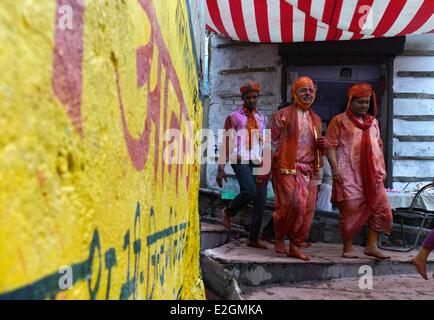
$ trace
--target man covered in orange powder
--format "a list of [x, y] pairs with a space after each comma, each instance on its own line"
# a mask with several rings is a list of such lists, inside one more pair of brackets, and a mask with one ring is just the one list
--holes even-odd
[[[338, 206], [340, 213], [340, 231], [344, 243], [342, 257], [347, 258], [358, 258], [352, 252], [352, 240], [368, 223], [368, 238], [364, 254], [383, 260], [390, 258], [379, 251], [377, 247], [378, 233], [390, 233], [392, 228], [392, 214], [383, 183], [386, 175], [379, 125], [375, 118], [377, 110], [375, 94], [370, 84], [364, 83], [358, 83], [348, 88], [348, 102], [346, 112], [340, 114], [333, 118], [329, 125], [326, 135], [327, 139], [327, 154], [332, 170], [333, 182], [332, 201]], [[373, 99], [373, 109], [374, 117], [368, 114], [371, 98]]]
[[[296, 258], [308, 261], [309, 257], [301, 251], [301, 247], [311, 247], [306, 241], [309, 234], [315, 210], [317, 191], [317, 187], [320, 183], [319, 170], [322, 165], [321, 158], [324, 154], [325, 138], [320, 136], [322, 131], [321, 119], [310, 108], [315, 99], [316, 89], [312, 80], [307, 77], [299, 77], [292, 86], [292, 94], [295, 101], [292, 105], [286, 106], [273, 115], [270, 123], [272, 146], [272, 180], [275, 197], [274, 225], [275, 229], [275, 251]], [[284, 237], [289, 237], [290, 242], [289, 251], [285, 250]]]

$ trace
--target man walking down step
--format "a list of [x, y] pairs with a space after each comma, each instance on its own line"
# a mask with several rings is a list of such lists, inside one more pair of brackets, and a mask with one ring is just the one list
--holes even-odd
[[[273, 115], [270, 123], [272, 146], [272, 181], [275, 197], [274, 225], [275, 229], [275, 252], [306, 261], [311, 259], [300, 250], [311, 246], [306, 241], [310, 231], [315, 211], [317, 192], [317, 187], [320, 183], [319, 171], [322, 166], [322, 157], [325, 153], [325, 138], [321, 137], [322, 129], [322, 123], [320, 117], [312, 111], [311, 106], [315, 100], [316, 94], [316, 86], [309, 77], [299, 77], [292, 86], [292, 92], [294, 103], [281, 109]], [[289, 250], [285, 249], [284, 238], [289, 237], [290, 243]]]
[[[346, 111], [334, 117], [328, 127], [326, 136], [328, 149], [327, 154], [332, 170], [333, 183], [332, 202], [339, 207], [340, 215], [340, 231], [344, 243], [342, 257], [352, 259], [358, 258], [352, 252], [352, 239], [368, 224], [368, 236], [367, 243], [364, 253], [369, 256], [382, 260], [390, 258], [377, 249], [377, 239], [379, 233], [390, 233], [392, 229], [392, 214], [384, 186], [384, 181], [386, 174], [379, 125], [376, 118], [377, 108], [375, 94], [370, 84], [364, 83], [352, 85], [348, 90], [348, 102]], [[368, 113], [370, 106], [371, 98], [373, 103], [373, 116]]]
[[258, 241], [263, 216], [264, 212], [267, 193], [267, 181], [262, 181], [263, 176], [254, 176], [254, 169], [262, 164], [264, 131], [267, 125], [267, 119], [265, 115], [256, 109], [260, 96], [261, 86], [257, 83], [250, 81], [243, 84], [240, 89], [243, 105], [226, 118], [224, 129], [225, 133], [222, 145], [220, 151], [218, 173], [216, 179], [217, 184], [221, 189], [223, 186], [223, 180], [227, 181], [227, 177], [225, 171], [225, 165], [229, 159], [240, 188], [240, 192], [222, 211], [222, 223], [227, 229], [231, 229], [231, 219], [243, 208], [249, 203], [253, 201], [253, 210], [250, 225], [248, 246], [263, 249], [267, 249], [267, 247]]

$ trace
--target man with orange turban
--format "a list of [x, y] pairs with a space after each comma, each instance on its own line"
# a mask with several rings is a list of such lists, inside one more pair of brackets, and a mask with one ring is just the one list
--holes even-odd
[[240, 187], [240, 192], [222, 211], [222, 223], [227, 229], [231, 229], [231, 218], [235, 216], [242, 208], [252, 201], [254, 202], [254, 206], [250, 224], [249, 239], [247, 246], [262, 249], [267, 249], [266, 246], [258, 241], [265, 205], [267, 193], [267, 185], [266, 181], [260, 182], [254, 174], [253, 168], [258, 166], [262, 163], [263, 149], [263, 141], [264, 131], [267, 125], [267, 120], [266, 116], [257, 110], [257, 106], [261, 86], [254, 82], [250, 81], [243, 84], [240, 89], [241, 97], [244, 102], [242, 106], [228, 116], [225, 122], [225, 133], [220, 151], [219, 166], [216, 181], [219, 187], [223, 187], [223, 181], [227, 179], [225, 171], [225, 164], [229, 159]]
[[[368, 238], [364, 254], [383, 260], [389, 258], [379, 251], [377, 247], [378, 232], [390, 233], [392, 226], [392, 214], [383, 183], [386, 175], [379, 125], [375, 117], [377, 112], [376, 97], [371, 85], [366, 83], [358, 83], [348, 88], [348, 102], [346, 111], [333, 118], [327, 130], [327, 155], [332, 169], [333, 181], [332, 201], [337, 205], [340, 211], [340, 231], [344, 243], [342, 257], [351, 259], [358, 258], [352, 252], [352, 239], [368, 224]], [[368, 113], [370, 106], [371, 98], [373, 102], [373, 117]]]
[[[310, 247], [307, 241], [315, 210], [317, 187], [320, 183], [319, 170], [322, 165], [321, 159], [324, 154], [325, 138], [321, 136], [322, 129], [321, 118], [311, 110], [316, 94], [316, 89], [312, 80], [307, 77], [300, 77], [294, 83], [292, 87], [293, 104], [284, 107], [274, 114], [270, 122], [272, 146], [272, 180], [275, 197], [274, 225], [275, 231], [275, 251], [296, 258], [308, 261], [309, 257], [301, 251], [301, 247]], [[290, 241], [289, 251], [285, 248], [284, 241], [287, 236]]]

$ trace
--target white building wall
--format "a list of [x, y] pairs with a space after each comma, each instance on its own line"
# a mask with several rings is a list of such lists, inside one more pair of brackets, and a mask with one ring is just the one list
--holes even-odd
[[204, 58], [205, 40], [205, 24], [206, 26], [205, 19], [205, 2], [203, 1], [189, 0], [189, 4], [191, 17], [192, 29], [196, 53], [200, 64], [200, 60]]
[[[394, 111], [393, 130], [394, 134], [393, 145], [393, 171], [394, 181], [393, 185], [395, 189], [419, 189], [421, 185], [432, 182], [434, 178], [434, 59], [434, 34], [427, 35], [407, 36], [405, 50], [401, 56], [396, 57], [394, 68]], [[413, 178], [417, 182], [410, 182]]]

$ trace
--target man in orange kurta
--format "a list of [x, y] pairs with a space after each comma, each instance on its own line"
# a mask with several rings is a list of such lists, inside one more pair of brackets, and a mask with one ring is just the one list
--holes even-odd
[[[371, 86], [365, 83], [360, 83], [349, 87], [348, 92], [348, 103], [346, 112], [338, 115], [332, 119], [326, 132], [328, 150], [327, 154], [332, 169], [333, 181], [332, 201], [337, 205], [340, 211], [340, 226], [341, 236], [344, 242], [343, 253], [343, 258], [358, 258], [352, 252], [352, 240], [367, 223], [368, 225], [368, 239], [364, 254], [381, 259], [389, 258], [379, 251], [377, 247], [378, 232], [390, 233], [392, 226], [392, 214], [383, 183], [386, 176], [382, 144], [378, 122], [375, 118], [376, 112], [376, 103], [375, 94]], [[374, 117], [368, 114], [371, 98], [373, 99]]]
[[[312, 80], [307, 77], [300, 77], [293, 83], [292, 94], [295, 101], [292, 105], [283, 108], [273, 115], [270, 123], [272, 146], [272, 182], [275, 195], [275, 210], [274, 214], [275, 238], [275, 248], [276, 252], [307, 261], [311, 259], [302, 252], [300, 248], [311, 246], [306, 241], [312, 224], [315, 208], [317, 192], [317, 187], [320, 182], [318, 173], [321, 166], [321, 159], [325, 143], [325, 138], [320, 136], [322, 131], [321, 126], [321, 119], [310, 108], [315, 99], [316, 89]], [[289, 237], [290, 243], [289, 252], [284, 246], [284, 237]]]

